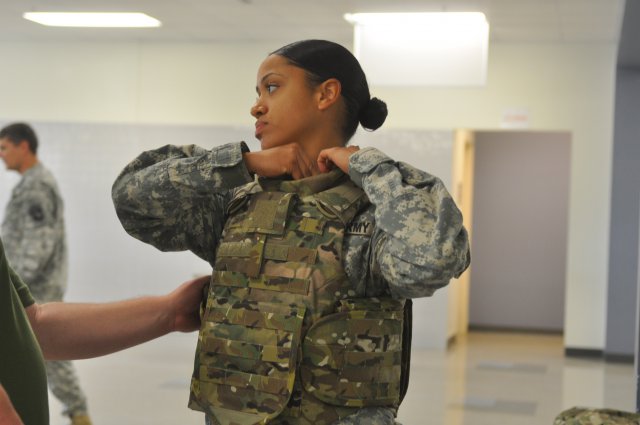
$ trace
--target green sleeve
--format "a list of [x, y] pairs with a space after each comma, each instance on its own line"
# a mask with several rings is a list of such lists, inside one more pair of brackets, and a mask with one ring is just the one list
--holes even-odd
[[38, 343], [30, 325], [25, 308], [35, 303], [32, 296], [24, 283], [10, 266], [5, 256], [3, 245], [0, 240], [0, 334], [2, 338], [0, 345], [0, 382], [8, 394], [13, 405], [24, 423], [30, 425], [47, 425], [49, 420], [48, 406], [47, 383], [43, 357]]
[[23, 307], [26, 308], [35, 303], [35, 301], [30, 292], [27, 286], [11, 267], [9, 264], [8, 267], [9, 277], [18, 295]]

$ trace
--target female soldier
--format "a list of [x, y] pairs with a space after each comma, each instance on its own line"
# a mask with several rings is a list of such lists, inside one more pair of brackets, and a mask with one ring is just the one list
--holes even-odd
[[162, 250], [190, 250], [214, 266], [203, 312], [191, 388], [190, 407], [204, 411], [209, 424], [392, 424], [408, 382], [410, 332], [410, 298], [428, 296], [464, 271], [469, 263], [469, 247], [460, 212], [439, 179], [403, 163], [397, 163], [375, 148], [345, 147], [359, 124], [372, 131], [381, 126], [387, 115], [386, 103], [370, 96], [366, 78], [356, 58], [345, 48], [329, 41], [311, 40], [292, 43], [270, 54], [258, 68], [256, 101], [251, 110], [262, 151], [250, 152], [244, 143], [234, 143], [207, 150], [194, 146], [167, 146], [141, 154], [125, 168], [114, 184], [112, 193], [118, 216], [129, 234]]

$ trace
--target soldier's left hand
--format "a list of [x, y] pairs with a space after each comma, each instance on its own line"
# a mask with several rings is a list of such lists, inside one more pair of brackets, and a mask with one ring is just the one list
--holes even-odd
[[353, 146], [328, 148], [321, 151], [318, 157], [317, 161], [320, 172], [325, 173], [336, 167], [340, 168], [347, 175], [349, 171], [349, 157], [355, 152], [359, 150], [359, 146]]
[[185, 282], [167, 295], [169, 303], [169, 308], [170, 312], [173, 316], [173, 331], [188, 332], [199, 329], [200, 325], [199, 309], [203, 296], [203, 287], [210, 281], [210, 276], [204, 276]]

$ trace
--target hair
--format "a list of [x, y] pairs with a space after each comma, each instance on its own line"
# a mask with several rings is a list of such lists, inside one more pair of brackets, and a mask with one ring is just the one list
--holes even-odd
[[341, 93], [344, 100], [346, 116], [341, 130], [346, 142], [354, 135], [359, 122], [366, 129], [372, 131], [380, 127], [384, 122], [388, 113], [386, 103], [377, 98], [371, 98], [366, 77], [358, 61], [348, 49], [336, 43], [323, 40], [304, 40], [289, 44], [271, 53], [271, 55], [278, 55], [287, 59], [289, 63], [305, 70], [310, 84], [316, 86], [331, 78], [337, 79], [341, 85]]
[[32, 127], [25, 123], [19, 123], [13, 123], [6, 126], [0, 130], [0, 139], [6, 138], [15, 145], [17, 145], [23, 141], [26, 141], [31, 152], [35, 154], [37, 153], [38, 145], [38, 139], [35, 132]]

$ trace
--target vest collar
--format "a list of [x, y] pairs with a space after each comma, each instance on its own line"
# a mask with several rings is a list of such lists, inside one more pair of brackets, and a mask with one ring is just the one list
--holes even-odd
[[348, 178], [340, 169], [337, 168], [332, 171], [314, 176], [296, 180], [273, 179], [261, 177], [257, 180], [264, 191], [277, 191], [289, 193], [295, 193], [302, 197], [312, 195], [324, 191], [333, 187]]

